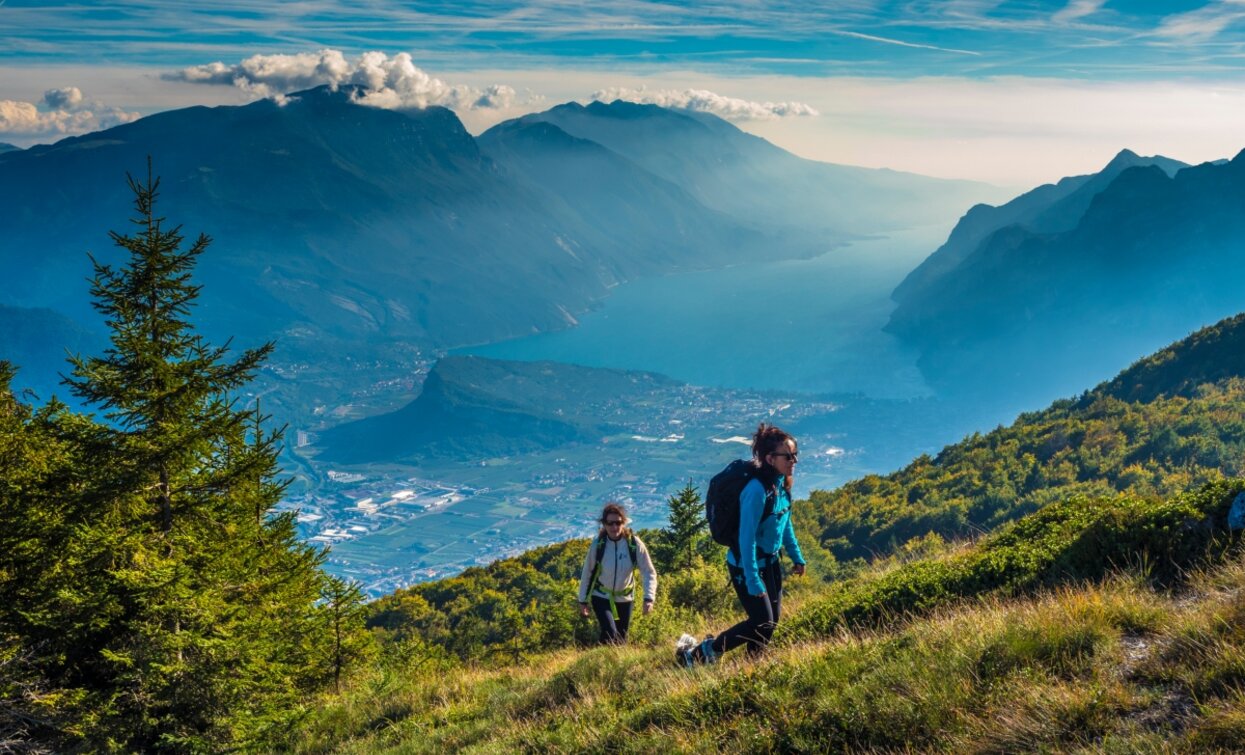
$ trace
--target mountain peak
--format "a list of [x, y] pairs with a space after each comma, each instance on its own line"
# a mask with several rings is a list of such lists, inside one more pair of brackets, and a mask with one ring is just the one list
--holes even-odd
[[1142, 156], [1129, 149], [1124, 148], [1103, 168], [1099, 175], [1112, 176], [1132, 167], [1143, 166], [1157, 166], [1170, 177], [1183, 168], [1188, 167], [1186, 163], [1160, 155]]
[[1157, 160], [1166, 159], [1158, 156], [1148, 158], [1140, 156], [1135, 152], [1129, 149], [1125, 148], [1115, 155], [1103, 169], [1101, 172], [1106, 173], [1118, 172], [1128, 168], [1140, 165], [1147, 165], [1151, 164]]
[[1130, 149], [1124, 148], [1108, 163], [1108, 167], [1120, 164], [1131, 165], [1142, 159], [1139, 155]]
[[342, 102], [353, 102], [354, 98], [364, 90], [361, 86], [349, 85], [335, 87], [325, 84], [307, 89], [289, 93], [287, 98], [305, 101]]
[[618, 99], [616, 99], [609, 103], [597, 100], [589, 104], [585, 109], [589, 113], [594, 115], [619, 119], [635, 119], [647, 117], [669, 112], [666, 108], [657, 105], [639, 103]]

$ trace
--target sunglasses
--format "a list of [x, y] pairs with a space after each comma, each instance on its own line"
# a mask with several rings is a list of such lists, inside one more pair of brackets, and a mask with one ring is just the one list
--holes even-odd
[[798, 452], [776, 452], [770, 455], [785, 458], [790, 460], [793, 462], [798, 461]]
[[615, 520], [608, 520], [603, 523], [607, 526], [621, 526], [624, 522], [621, 520], [613, 519]]

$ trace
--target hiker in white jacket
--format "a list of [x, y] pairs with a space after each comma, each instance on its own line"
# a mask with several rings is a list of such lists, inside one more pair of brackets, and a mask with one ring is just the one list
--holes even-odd
[[605, 643], [625, 643], [628, 631], [635, 588], [634, 572], [637, 568], [641, 572], [643, 587], [643, 614], [650, 614], [656, 596], [657, 576], [646, 545], [629, 528], [624, 508], [616, 502], [610, 502], [605, 505], [600, 518], [602, 528], [590, 544], [584, 563], [578, 594], [581, 615], [586, 617], [592, 612], [596, 615], [600, 628], [600, 642]]

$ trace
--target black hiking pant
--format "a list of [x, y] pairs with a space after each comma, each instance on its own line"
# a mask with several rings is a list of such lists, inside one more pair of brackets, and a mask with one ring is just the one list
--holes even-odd
[[600, 627], [600, 643], [605, 644], [622, 644], [626, 642], [632, 608], [632, 601], [621, 602], [616, 600], [618, 615], [617, 622], [612, 615], [609, 600], [593, 594], [590, 599], [592, 607]]
[[782, 570], [778, 557], [773, 557], [759, 572], [766, 589], [765, 596], [756, 596], [749, 594], [743, 569], [727, 564], [732, 584], [747, 615], [746, 619], [728, 629], [715, 639], [713, 645], [714, 651], [720, 655], [740, 645], [746, 645], [748, 654], [752, 657], [763, 652], [770, 640], [780, 618], [782, 590]]

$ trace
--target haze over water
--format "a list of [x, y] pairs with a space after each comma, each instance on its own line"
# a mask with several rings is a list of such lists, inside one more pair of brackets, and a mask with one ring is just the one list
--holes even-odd
[[904, 275], [941, 244], [949, 232], [950, 224], [898, 232], [858, 241], [808, 260], [758, 262], [720, 270], [679, 274], [620, 285], [599, 309], [583, 316], [576, 328], [461, 351], [467, 354], [522, 361], [548, 360], [589, 366], [652, 371], [697, 385], [802, 391], [812, 393], [861, 393], [878, 398], [912, 398], [931, 394], [915, 365], [916, 355], [881, 330], [894, 306], [888, 295]]

